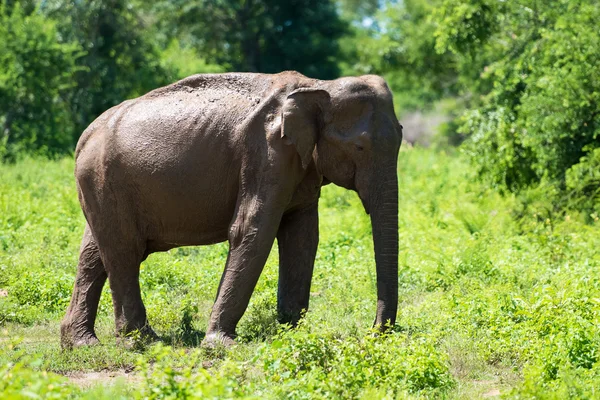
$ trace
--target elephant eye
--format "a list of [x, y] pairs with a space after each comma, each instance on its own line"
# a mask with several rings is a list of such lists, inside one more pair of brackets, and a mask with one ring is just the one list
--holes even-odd
[[356, 149], [359, 151], [363, 151], [364, 149], [364, 147], [360, 145], [356, 145]]

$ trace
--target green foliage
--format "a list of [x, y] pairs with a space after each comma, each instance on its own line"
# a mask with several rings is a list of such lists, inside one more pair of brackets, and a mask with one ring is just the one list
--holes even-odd
[[343, 16], [347, 19], [354, 21], [359, 21], [365, 18], [369, 18], [378, 11], [379, 4], [379, 0], [337, 0]]
[[194, 74], [203, 73], [215, 73], [224, 72], [225, 70], [222, 66], [215, 64], [208, 64], [204, 58], [200, 57], [196, 49], [188, 45], [184, 45], [180, 40], [174, 39], [169, 44], [161, 53], [161, 60], [164, 69], [172, 74], [171, 80], [181, 79]]
[[33, 274], [26, 272], [18, 277], [14, 282], [11, 282], [11, 294], [18, 305], [22, 307], [38, 307], [45, 312], [50, 313], [61, 312], [65, 310], [68, 305], [73, 287], [72, 276], [65, 274], [60, 275], [55, 271], [47, 272]]
[[569, 398], [574, 399], [594, 399], [599, 396], [598, 388], [593, 384], [600, 378], [598, 369], [588, 370], [584, 370], [568, 368], [561, 368], [560, 373], [555, 380], [540, 380], [539, 377], [543, 372], [539, 367], [532, 366], [526, 370], [524, 383], [517, 389], [511, 393], [511, 397], [517, 399], [530, 399], [557, 400]]
[[337, 40], [344, 32], [345, 28], [344, 24], [340, 19], [333, 1], [300, 0], [285, 2], [271, 0], [249, 1], [227, 0], [207, 0], [179, 1], [157, 2], [155, 7], [158, 18], [167, 36], [176, 34], [188, 40], [209, 63], [221, 65], [226, 70], [263, 72], [280, 72], [286, 70], [295, 70], [315, 78], [335, 78], [339, 72], [337, 64], [338, 49]]
[[[482, 0], [409, 0], [398, 2], [386, 0], [370, 18], [360, 13], [347, 13], [353, 20], [353, 35], [342, 39], [345, 58], [342, 63], [344, 74], [373, 73], [384, 75], [395, 92], [396, 105], [401, 114], [413, 108], [423, 109], [448, 96], [459, 97], [458, 106], [449, 112], [452, 122], [442, 126], [442, 138], [435, 141], [440, 145], [459, 143], [468, 138], [465, 148], [486, 183], [515, 192], [542, 181], [552, 192], [559, 190], [554, 197], [554, 207], [578, 207], [590, 213], [597, 211], [597, 198], [594, 194], [600, 187], [593, 175], [594, 149], [598, 148], [600, 127], [600, 85], [595, 72], [600, 64], [600, 34], [596, 28], [600, 15], [600, 6], [596, 1], [540, 0], [535, 2]], [[570, 168], [579, 164], [581, 159], [588, 163], [570, 173], [570, 183], [565, 182]], [[583, 183], [573, 183], [576, 175]]]
[[569, 192], [569, 199], [568, 201], [571, 206], [588, 210], [593, 210], [592, 218], [598, 219], [600, 212], [600, 148], [595, 148], [589, 146], [582, 149], [585, 151], [589, 151], [587, 156], [581, 158], [580, 162], [569, 169], [566, 173], [566, 186]]
[[400, 2], [385, 2], [385, 6], [376, 13], [366, 26], [362, 23], [354, 27], [352, 36], [345, 37], [342, 41], [342, 46], [345, 52], [344, 74], [378, 74], [384, 76], [395, 94], [396, 107], [402, 112], [412, 109], [430, 107], [434, 101], [457, 94], [458, 86], [458, 77], [455, 65], [455, 56], [450, 52], [436, 52], [435, 24], [430, 17], [438, 2], [434, 0], [407, 0]]
[[13, 7], [0, 4], [0, 161], [8, 159], [14, 160], [19, 153], [25, 152], [52, 155], [69, 149], [73, 144], [74, 134], [73, 115], [70, 100], [70, 92], [74, 86], [73, 78], [79, 69], [77, 64], [82, 55], [81, 47], [74, 42], [58, 43], [59, 34], [56, 22], [48, 20], [35, 10], [28, 14], [18, 1]]
[[131, 2], [124, 0], [99, 0], [80, 2], [61, 0], [44, 1], [43, 10], [47, 15], [60, 21], [59, 28], [63, 38], [70, 41], [78, 42], [85, 52], [79, 63], [85, 68], [75, 75], [75, 85], [71, 105], [75, 114], [78, 131], [78, 135], [99, 115], [111, 107], [129, 98], [140, 96], [150, 90], [168, 83], [166, 77], [168, 73], [161, 67], [159, 53], [154, 43], [145, 34], [147, 29], [140, 18], [138, 9]]
[[234, 354], [227, 360], [218, 362], [218, 367], [205, 361], [206, 353], [197, 350], [187, 353], [159, 345], [149, 350], [148, 359], [141, 358], [138, 362], [138, 367], [144, 378], [140, 395], [144, 398], [224, 398], [256, 396], [260, 398], [356, 398], [374, 391], [380, 391], [385, 396], [394, 397], [411, 393], [430, 394], [443, 393], [453, 385], [445, 359], [431, 345], [423, 340], [415, 340], [412, 348], [406, 345], [407, 338], [399, 333], [381, 337], [371, 337], [343, 340], [311, 334], [301, 329], [280, 334], [270, 343], [266, 343], [258, 348], [250, 362], [238, 361]]
[[[138, 398], [149, 399], [171, 399], [180, 398], [191, 399], [222, 398], [233, 398], [246, 397], [251, 394], [243, 384], [242, 366], [234, 363], [226, 363], [215, 373], [210, 372], [202, 366], [203, 353], [197, 350], [186, 354], [183, 350], [174, 351], [170, 348], [159, 345], [151, 349], [149, 356], [151, 363], [141, 358], [138, 362], [138, 367], [143, 377], [141, 388]], [[180, 365], [174, 365], [173, 358], [180, 360]]]
[[[595, 398], [600, 384], [600, 252], [600, 223], [598, 215], [574, 211], [556, 214], [546, 188], [531, 188], [517, 195], [504, 195], [476, 180], [477, 172], [462, 154], [448, 154], [419, 149], [402, 150], [399, 162], [400, 197], [399, 314], [393, 333], [373, 338], [370, 331], [376, 302], [376, 283], [370, 223], [356, 194], [331, 185], [324, 187], [320, 204], [320, 242], [311, 292], [311, 307], [299, 329], [288, 330], [275, 323], [278, 258], [275, 245], [239, 329], [238, 346], [212, 353], [199, 349], [227, 253], [227, 245], [182, 248], [150, 256], [141, 267], [141, 286], [151, 325], [171, 348], [146, 345], [125, 349], [115, 341], [109, 287], [105, 287], [96, 327], [102, 346], [63, 352], [58, 345], [58, 325], [70, 293], [84, 221], [80, 211], [72, 176], [73, 160], [49, 161], [25, 159], [14, 165], [0, 165], [0, 331], [0, 379], [7, 394], [24, 388], [42, 395], [57, 378], [52, 373], [75, 375], [108, 370], [117, 375], [131, 373], [135, 378], [123, 388], [105, 389], [99, 383], [80, 389], [62, 380], [55, 388], [64, 396], [98, 398], [254, 397], [259, 398], [477, 398], [496, 389], [509, 398]], [[572, 169], [574, 183], [588, 174]], [[24, 337], [12, 348], [10, 338]], [[18, 378], [1, 381], [9, 372]], [[580, 165], [596, 162], [592, 156]]]
[[490, 0], [472, 0], [459, 2], [452, 0], [443, 0], [438, 3], [439, 7], [435, 10], [437, 14], [436, 48], [441, 52], [449, 49], [456, 53], [470, 52], [474, 53], [480, 51], [479, 47], [487, 41], [498, 29], [499, 23], [503, 17], [502, 13], [506, 11], [506, 6], [501, 2]]
[[263, 292], [254, 297], [252, 304], [247, 311], [248, 316], [238, 329], [239, 338], [244, 341], [261, 341], [266, 340], [272, 337], [279, 331], [280, 327], [277, 320], [276, 301], [276, 296], [275, 291], [271, 290], [270, 292]]
[[10, 285], [12, 295], [6, 299], [0, 297], [0, 323], [5, 321], [32, 322], [36, 315], [58, 312], [62, 312], [70, 297], [73, 283], [72, 272], [77, 260], [77, 251], [73, 252], [80, 240], [83, 218], [74, 192], [72, 172], [72, 159], [67, 158], [51, 164], [29, 159], [20, 161], [18, 167], [12, 166], [3, 167], [0, 171], [0, 285]]
[[76, 391], [71, 387], [64, 386], [64, 378], [58, 376], [54, 374], [49, 374], [45, 372], [33, 371], [21, 363], [17, 363], [14, 365], [9, 364], [0, 367], [0, 394], [6, 399], [36, 398], [53, 399], [62, 399], [72, 397]]
[[[459, 70], [467, 89], [475, 95], [462, 120], [461, 132], [472, 137], [467, 148], [482, 175], [490, 182], [514, 190], [547, 179], [564, 190], [567, 171], [583, 157], [597, 148], [600, 129], [600, 110], [599, 106], [600, 86], [595, 71], [600, 63], [600, 34], [595, 28], [600, 17], [600, 7], [596, 1], [538, 1], [532, 4], [520, 2], [473, 1], [469, 2], [446, 0], [435, 11], [435, 18], [438, 22], [436, 33], [438, 51], [452, 51], [459, 60]], [[574, 201], [588, 207], [593, 206], [580, 197]], [[593, 179], [585, 177], [586, 185], [593, 184]]]
[[453, 380], [449, 373], [447, 362], [443, 355], [438, 353], [433, 343], [428, 343], [426, 338], [413, 338], [409, 342], [404, 334], [392, 334], [381, 337], [349, 338], [339, 339], [300, 331], [285, 333], [258, 352], [263, 359], [265, 374], [282, 386], [275, 391], [276, 397], [315, 398], [356, 398], [372, 390], [385, 388], [385, 395], [394, 398], [401, 394], [419, 392], [423, 394], [442, 393], [453, 385]]
[[2, 398], [9, 399], [35, 398], [54, 399], [62, 399], [72, 396], [77, 392], [73, 388], [65, 385], [65, 379], [54, 374], [50, 374], [45, 371], [37, 371], [31, 369], [39, 366], [41, 361], [24, 356], [24, 350], [17, 350], [20, 343], [20, 339], [14, 338], [8, 339], [6, 336], [7, 331], [0, 335], [0, 340], [9, 342], [3, 344], [8, 351], [16, 351], [20, 359], [15, 362], [10, 362], [0, 366], [0, 394]]
[[[55, 0], [41, 3], [39, 10], [31, 7], [31, 2], [24, 0], [0, 7], [0, 159], [14, 160], [20, 153], [51, 155], [72, 151], [79, 135], [96, 116], [125, 99], [138, 96], [168, 82], [167, 75], [179, 76], [189, 70], [182, 70], [183, 56], [190, 53], [183, 51], [181, 59], [173, 60], [172, 52], [165, 55], [165, 60], [162, 64], [158, 50], [144, 35], [144, 27], [132, 5], [122, 0], [81, 2]], [[217, 69], [207, 65], [208, 69]]]

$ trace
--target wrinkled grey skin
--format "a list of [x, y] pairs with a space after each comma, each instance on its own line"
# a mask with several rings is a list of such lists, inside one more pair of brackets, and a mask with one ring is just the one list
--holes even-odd
[[318, 202], [321, 186], [330, 182], [357, 192], [371, 218], [375, 253], [378, 298], [375, 325], [394, 324], [397, 310], [398, 212], [397, 159], [403, 131], [394, 113], [391, 93], [383, 79], [376, 76], [349, 77], [331, 81], [313, 80], [293, 71], [274, 75], [237, 73], [193, 76], [111, 108], [94, 121], [81, 136], [76, 151], [76, 179], [81, 206], [87, 220], [72, 299], [61, 327], [62, 345], [68, 347], [99, 343], [93, 327], [102, 288], [108, 277], [112, 295], [118, 336], [137, 330], [151, 337], [155, 336], [148, 323], [138, 281], [140, 263], [151, 253], [189, 245], [206, 245], [229, 240], [229, 254], [207, 330], [204, 344], [233, 342], [236, 326], [245, 310], [276, 237], [280, 254], [278, 308], [280, 321], [295, 324], [309, 304], [309, 293], [318, 239]]

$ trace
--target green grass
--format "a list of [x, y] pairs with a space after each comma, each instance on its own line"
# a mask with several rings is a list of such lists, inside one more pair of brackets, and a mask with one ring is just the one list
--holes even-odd
[[[227, 245], [182, 248], [151, 256], [142, 266], [141, 283], [150, 321], [163, 340], [160, 344], [127, 349], [115, 342], [109, 287], [105, 287], [96, 327], [103, 346], [66, 352], [60, 350], [58, 325], [70, 298], [83, 223], [72, 176], [73, 160], [48, 161], [30, 160], [0, 167], [0, 398], [23, 398], [33, 394], [48, 398], [172, 398], [176, 397], [209, 398], [477, 398], [498, 393], [507, 398], [531, 399], [600, 398], [600, 221], [574, 212], [554, 212], [541, 189], [525, 191], [520, 197], [504, 196], [478, 182], [470, 164], [460, 155], [417, 149], [402, 150], [399, 163], [400, 197], [399, 315], [395, 332], [379, 338], [369, 331], [375, 314], [376, 280], [369, 220], [355, 194], [331, 185], [324, 187], [320, 204], [321, 237], [311, 293], [311, 308], [298, 330], [284, 330], [276, 322], [277, 251], [273, 250], [239, 329], [239, 346], [210, 352], [199, 348], [227, 254]], [[131, 377], [126, 383], [120, 378], [80, 386], [70, 376], [106, 371]]]

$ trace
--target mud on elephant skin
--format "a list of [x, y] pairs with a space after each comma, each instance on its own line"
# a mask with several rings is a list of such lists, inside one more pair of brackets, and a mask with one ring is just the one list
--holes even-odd
[[73, 295], [61, 328], [63, 347], [97, 344], [94, 326], [101, 290], [107, 278], [112, 292], [117, 335], [125, 335], [136, 330], [153, 337], [139, 287], [139, 264], [150, 254], [180, 246], [207, 245], [228, 240], [229, 253], [209, 322], [205, 342], [233, 342], [237, 323], [242, 317], [275, 239], [280, 251], [278, 310], [281, 321], [295, 324], [308, 306], [311, 280], [318, 241], [318, 203], [321, 186], [331, 182], [357, 192], [372, 220], [378, 295], [375, 325], [395, 323], [397, 304], [398, 220], [397, 158], [403, 131], [395, 116], [391, 94], [384, 80], [376, 76], [348, 77], [330, 81], [313, 80], [293, 71], [274, 75], [243, 73], [195, 75], [116, 106], [102, 114], [84, 131], [77, 146], [75, 173], [80, 203], [87, 222], [82, 242]]

